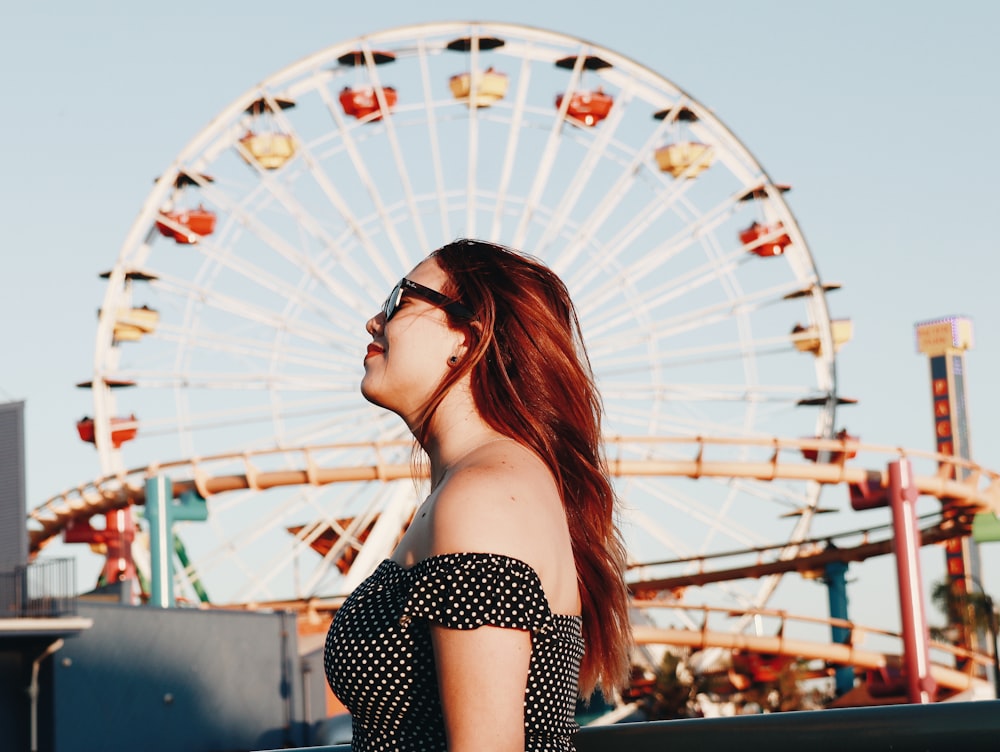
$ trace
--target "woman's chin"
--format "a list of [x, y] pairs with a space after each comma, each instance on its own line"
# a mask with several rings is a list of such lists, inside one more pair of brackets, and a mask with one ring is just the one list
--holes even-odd
[[378, 407], [398, 413], [398, 406], [388, 393], [372, 380], [366, 377], [361, 380], [360, 390], [363, 397], [372, 404]]
[[372, 385], [366, 383], [366, 380], [362, 380], [360, 387], [361, 394], [367, 401], [379, 407], [386, 407], [377, 394], [377, 390], [372, 387]]

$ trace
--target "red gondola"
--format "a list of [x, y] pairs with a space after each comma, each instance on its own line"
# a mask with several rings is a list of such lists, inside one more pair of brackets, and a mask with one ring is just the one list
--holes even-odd
[[[125, 442], [135, 439], [137, 435], [137, 422], [134, 414], [127, 418], [117, 417], [111, 419], [111, 435], [112, 445], [117, 449]], [[93, 418], [85, 417], [76, 423], [79, 439], [89, 443], [96, 443]]]
[[[347, 114], [359, 119], [374, 114], [371, 120], [379, 120], [383, 116], [379, 103], [376, 89], [372, 87], [364, 87], [356, 88], [346, 87], [340, 92], [339, 99], [342, 107]], [[392, 87], [382, 87], [381, 91], [390, 112], [398, 101], [397, 91]]]
[[[783, 226], [781, 221], [769, 226], [755, 222], [739, 234], [740, 241], [745, 245], [752, 246], [748, 251], [762, 257], [769, 257], [781, 255], [786, 247], [791, 244], [791, 239], [786, 233], [782, 232]], [[760, 242], [762, 238], [770, 238], [763, 242]]]
[[201, 237], [213, 234], [216, 221], [216, 214], [199, 205], [198, 209], [163, 212], [161, 216], [165, 219], [183, 227], [187, 230], [178, 230], [163, 221], [157, 221], [156, 226], [162, 235], [173, 238], [178, 244], [195, 244]]
[[[613, 98], [605, 93], [599, 88], [591, 92], [580, 92], [573, 95], [568, 104], [566, 114], [588, 127], [592, 127], [607, 117], [613, 104]], [[564, 95], [560, 94], [556, 99], [555, 103], [557, 108], [562, 107]]]

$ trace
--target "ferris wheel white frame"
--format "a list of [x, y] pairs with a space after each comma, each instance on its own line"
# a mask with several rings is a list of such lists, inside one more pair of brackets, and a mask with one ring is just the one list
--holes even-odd
[[[612, 50], [554, 32], [511, 24], [454, 22], [402, 27], [340, 42], [270, 76], [228, 105], [184, 148], [155, 184], [127, 235], [109, 279], [97, 330], [92, 377], [96, 442], [103, 474], [123, 472], [127, 455], [110, 440], [118, 402], [111, 385], [135, 382], [140, 390], [166, 387], [175, 395], [176, 455], [144, 458], [146, 464], [235, 447], [203, 447], [189, 395], [193, 389], [232, 391], [257, 385], [271, 396], [257, 411], [242, 406], [211, 413], [214, 424], [269, 418], [276, 429], [295, 405], [266, 380], [288, 377], [296, 391], [322, 390], [325, 373], [283, 372], [282, 367], [320, 357], [313, 345], [329, 345], [328, 372], [341, 374], [362, 337], [360, 326], [390, 285], [427, 251], [457, 234], [478, 235], [528, 250], [548, 261], [576, 291], [592, 359], [609, 408], [628, 403], [609, 426], [623, 434], [616, 418], [659, 432], [671, 422], [676, 432], [762, 435], [768, 428], [758, 409], [769, 402], [787, 407], [812, 399], [818, 415], [802, 432], [832, 437], [837, 403], [834, 337], [823, 282], [782, 192], [732, 132], [706, 107], [659, 74]], [[121, 344], [114, 335], [118, 312], [133, 307], [136, 272], [163, 297], [178, 303], [179, 318], [163, 326], [162, 337], [174, 344], [157, 352], [156, 366], [142, 369]], [[205, 258], [190, 279], [167, 273], [169, 241], [156, 230], [164, 212], [187, 200], [194, 190], [220, 214], [220, 231], [191, 247]], [[504, 61], [513, 84], [505, 99], [488, 108], [456, 104], [430, 71], [451, 40], [468, 40], [465, 63], [474, 85], [487, 62]], [[694, 196], [705, 181], [695, 176], [670, 177], [656, 171], [651, 154], [679, 125], [681, 110], [694, 116], [683, 128], [713, 149], [716, 173], [725, 173], [729, 189], [704, 206]], [[248, 112], [261, 101], [278, 128], [296, 138], [296, 155], [280, 170], [267, 170], [249, 161], [239, 139], [255, 121]], [[790, 242], [778, 260], [754, 258], [741, 243], [721, 235], [754, 196], [767, 223], [780, 222]], [[789, 334], [757, 333], [751, 315], [788, 298], [796, 299], [818, 344], [813, 354], [798, 353]], [[671, 382], [663, 371], [668, 363], [728, 358], [737, 361], [744, 375], [740, 383]], [[608, 120], [591, 129], [567, 119], [570, 94], [588, 89], [586, 78], [616, 94]], [[636, 486], [721, 529], [722, 514], [748, 486], [730, 483], [719, 509], [701, 508], [695, 498], [645, 479]], [[761, 353], [774, 350], [812, 362], [809, 384], [760, 383]], [[190, 367], [195, 348], [214, 348], [235, 358], [257, 358], [271, 369], [249, 374], [197, 372]], [[334, 87], [360, 77], [375, 95], [381, 113], [354, 121], [338, 107]], [[819, 500], [820, 485], [809, 483], [784, 499], [800, 513], [786, 537], [789, 557], [808, 530]], [[274, 335], [271, 353], [257, 353], [262, 341], [203, 326], [209, 307], [260, 326]], [[386, 50], [414, 67], [412, 96], [391, 108], [386, 98], [390, 75], [376, 60]], [[532, 87], [542, 68], [563, 59], [562, 104], [541, 106]], [[696, 414], [669, 418], [667, 407], [706, 399], [739, 406], [733, 423]], [[280, 312], [239, 296], [220, 282], [228, 274], [293, 303]], [[327, 117], [328, 132], [306, 133], [281, 102], [308, 99]], [[340, 423], [374, 421], [363, 438], [400, 438], [401, 428], [358, 407], [337, 413]], [[666, 349], [663, 343], [720, 323], [731, 323], [737, 339]], [[655, 308], [717, 285], [726, 295], [659, 322]], [[303, 274], [281, 278], [240, 250], [248, 237]], [[744, 291], [742, 273], [749, 261], [785, 268], [785, 279]], [[371, 509], [392, 509], [397, 518], [414, 499], [406, 485], [387, 487]], [[696, 247], [704, 257], [651, 287], [647, 282]], [[531, 179], [514, 188], [529, 141], [542, 144]], [[428, 147], [415, 171], [408, 132], [417, 122]], [[458, 121], [463, 129], [462, 158], [447, 155], [449, 128]], [[640, 136], [630, 118], [637, 110], [663, 116]], [[752, 592], [746, 605], [762, 605], [778, 583], [776, 577]], [[305, 488], [293, 502], [320, 512], [319, 490]], [[268, 223], [280, 212], [282, 228], [293, 218], [299, 236], [287, 237]], [[285, 440], [277, 431], [256, 435], [247, 449]], [[595, 201], [592, 177], [615, 175]], [[283, 330], [292, 325], [309, 347], [287, 343]], [[318, 195], [337, 222], [309, 210]], [[350, 167], [349, 183], [327, 168], [333, 161]], [[368, 147], [378, 139], [384, 163], [371, 164]], [[244, 176], [216, 167], [241, 157]], [[668, 214], [677, 217], [673, 234], [658, 235]], [[562, 158], [572, 145], [580, 146], [569, 172]], [[644, 201], [628, 204], [638, 186], [648, 186]], [[503, 46], [480, 50], [479, 40], [503, 40]], [[503, 155], [487, 168], [486, 146]], [[295, 193], [298, 184], [311, 183], [309, 197]], [[352, 191], [367, 197], [363, 216]], [[647, 400], [649, 416], [630, 402]], [[328, 431], [317, 421], [302, 430]], [[641, 371], [645, 382], [621, 377]], [[339, 324], [344, 313], [352, 316], [351, 326]], [[297, 537], [297, 553], [311, 541]], [[776, 487], [752, 493], [784, 494]], [[608, 65], [590, 70], [592, 58]], [[306, 399], [297, 409], [316, 407]], [[678, 543], [661, 532], [663, 543]]]

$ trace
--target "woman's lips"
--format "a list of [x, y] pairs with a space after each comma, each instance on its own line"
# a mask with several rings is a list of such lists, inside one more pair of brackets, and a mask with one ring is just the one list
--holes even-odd
[[380, 354], [384, 352], [383, 348], [378, 345], [374, 343], [370, 343], [367, 348], [365, 359], [366, 360], [371, 356]]

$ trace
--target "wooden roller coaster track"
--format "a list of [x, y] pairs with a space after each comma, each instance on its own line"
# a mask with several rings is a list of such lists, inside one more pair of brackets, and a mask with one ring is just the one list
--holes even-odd
[[[1000, 512], [1000, 475], [969, 461], [950, 456], [895, 447], [862, 444], [852, 439], [808, 439], [689, 437], [608, 437], [605, 441], [608, 470], [614, 476], [704, 477], [811, 481], [823, 484], [872, 484], [886, 488], [888, 481], [885, 469], [866, 469], [845, 458], [859, 454], [883, 456], [882, 466], [895, 459], [906, 458], [919, 465], [914, 482], [921, 494], [933, 496], [968, 510]], [[145, 480], [162, 473], [171, 476], [175, 497], [192, 490], [205, 498], [230, 491], [250, 489], [259, 490], [292, 485], [319, 485], [363, 481], [377, 482], [412, 478], [413, 466], [408, 462], [383, 462], [384, 451], [409, 445], [405, 442], [373, 442], [279, 448], [217, 455], [150, 465], [107, 476], [58, 494], [30, 511], [28, 518], [30, 548], [33, 555], [74, 521], [133, 505], [145, 504]], [[332, 450], [369, 451], [372, 461], [333, 467], [320, 467], [314, 457]], [[255, 463], [270, 456], [297, 460], [297, 466], [276, 470], [263, 470]], [[215, 467], [231, 465], [239, 462], [242, 472], [215, 473]], [[818, 462], [802, 459], [802, 450], [816, 451]], [[714, 451], [725, 456], [714, 459]]]

